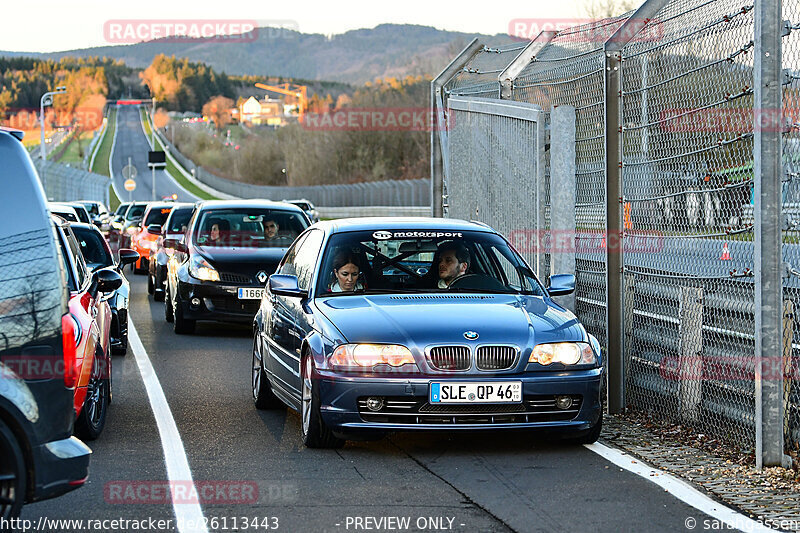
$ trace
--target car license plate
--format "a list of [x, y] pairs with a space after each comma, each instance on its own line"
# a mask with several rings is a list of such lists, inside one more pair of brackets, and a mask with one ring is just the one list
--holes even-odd
[[522, 387], [519, 381], [511, 382], [452, 382], [448, 383], [436, 382], [430, 383], [429, 403], [520, 403]]
[[238, 299], [262, 299], [264, 292], [264, 288], [244, 288], [240, 287], [238, 290]]

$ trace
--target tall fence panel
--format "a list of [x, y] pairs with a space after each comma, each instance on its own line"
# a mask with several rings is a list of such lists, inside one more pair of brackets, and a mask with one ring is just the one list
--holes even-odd
[[540, 108], [532, 105], [512, 107], [499, 101], [482, 98], [451, 97], [448, 101], [449, 110], [450, 166], [451, 177], [447, 183], [449, 217], [482, 221], [509, 236], [530, 264], [536, 264], [538, 257], [543, 254], [540, 244], [538, 228], [531, 224], [536, 218], [530, 208], [531, 202], [523, 199], [535, 197], [536, 183], [540, 173], [539, 154], [544, 148], [539, 141], [538, 130], [542, 127]]
[[52, 201], [64, 201], [87, 200], [102, 201], [105, 205], [109, 205], [109, 189], [111, 182], [108, 177], [90, 172], [74, 167], [40, 159], [33, 159], [34, 164], [44, 185], [47, 198]]
[[625, 347], [627, 401], [634, 406], [679, 420], [687, 418], [705, 431], [744, 443], [754, 444], [755, 403], [753, 374], [754, 326], [752, 311], [740, 304], [753, 299], [752, 278], [735, 276], [753, 271], [752, 224], [743, 220], [743, 206], [749, 203], [753, 179], [753, 54], [754, 22], [752, 4], [740, 7], [724, 1], [704, 2], [681, 0], [669, 2], [623, 50], [621, 83], [623, 186], [626, 219], [625, 248], [636, 238], [657, 235], [662, 245], [649, 253], [628, 253], [624, 255], [626, 291], [632, 299], [630, 332]]

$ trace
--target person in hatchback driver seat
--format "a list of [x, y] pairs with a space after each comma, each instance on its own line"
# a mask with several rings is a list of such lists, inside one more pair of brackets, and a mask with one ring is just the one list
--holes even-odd
[[439, 289], [447, 289], [455, 279], [464, 275], [469, 268], [470, 264], [470, 255], [468, 249], [463, 244], [452, 241], [446, 241], [439, 246], [438, 252], [439, 258], [438, 265], [439, 279], [437, 285]]

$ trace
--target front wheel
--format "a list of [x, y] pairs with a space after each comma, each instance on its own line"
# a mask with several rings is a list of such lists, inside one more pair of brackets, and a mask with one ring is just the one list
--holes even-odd
[[173, 324], [174, 332], [177, 334], [190, 334], [194, 333], [196, 323], [195, 320], [185, 319], [183, 311], [183, 307], [178, 296], [176, 296], [175, 303], [173, 307], [173, 315], [174, 319]]
[[302, 408], [301, 412], [302, 422], [302, 439], [305, 446], [311, 448], [338, 448], [343, 446], [345, 441], [335, 436], [322, 419], [320, 409], [319, 384], [318, 380], [314, 378], [314, 365], [313, 358], [307, 354], [302, 361]]
[[7, 520], [18, 517], [24, 502], [26, 489], [26, 469], [23, 452], [15, 436], [5, 423], [0, 420], [0, 518]]
[[252, 390], [255, 407], [258, 409], [267, 409], [277, 407], [282, 403], [273, 393], [263, 366], [263, 355], [258, 338], [259, 333], [257, 330], [254, 334], [252, 365]]
[[173, 303], [167, 286], [165, 289], [164, 302], [165, 300], [165, 318], [166, 322], [171, 323], [174, 321]]

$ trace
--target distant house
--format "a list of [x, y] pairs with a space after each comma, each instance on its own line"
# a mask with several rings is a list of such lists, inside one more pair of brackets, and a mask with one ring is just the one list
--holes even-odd
[[255, 125], [263, 125], [280, 126], [284, 124], [283, 115], [283, 104], [281, 100], [265, 98], [261, 102], [252, 96], [241, 104], [239, 112], [240, 120]]

